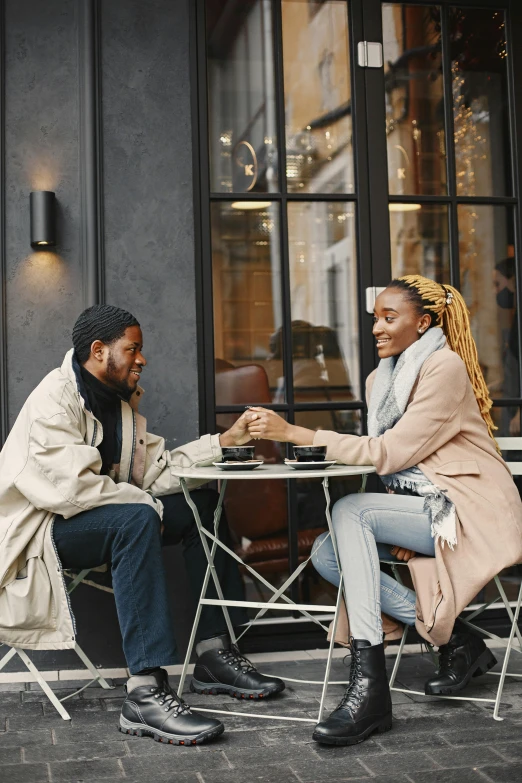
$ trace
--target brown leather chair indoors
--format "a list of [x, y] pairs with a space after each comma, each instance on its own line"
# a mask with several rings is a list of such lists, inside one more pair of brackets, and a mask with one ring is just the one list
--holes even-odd
[[[230, 528], [237, 542], [237, 550], [242, 559], [263, 575], [288, 572], [289, 545], [288, 540], [287, 486], [285, 481], [229, 481], [224, 503]], [[216, 359], [216, 405], [230, 404], [241, 405], [256, 404], [263, 405], [272, 401], [267, 375], [262, 365], [250, 364], [237, 367], [221, 359]], [[262, 457], [268, 463], [281, 462], [284, 455], [283, 446], [270, 441], [256, 441], [256, 456]], [[298, 531], [298, 562], [302, 562], [309, 556], [314, 539], [326, 528], [322, 527]], [[226, 431], [235, 420], [238, 414], [220, 414], [218, 431]]]

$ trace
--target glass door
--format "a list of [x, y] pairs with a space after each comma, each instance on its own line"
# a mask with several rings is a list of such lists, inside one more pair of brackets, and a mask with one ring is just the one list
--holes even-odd
[[[519, 294], [518, 275], [520, 220], [514, 130], [521, 109], [514, 103], [514, 65], [510, 41], [520, 27], [520, 13], [507, 2], [409, 3], [354, 0], [197, 0], [196, 9], [199, 140], [199, 231], [202, 295], [202, 428], [223, 430], [251, 403], [272, 407], [297, 425], [360, 434], [365, 432], [364, 381], [376, 363], [371, 327], [371, 292], [399, 274], [420, 273], [460, 287], [468, 303], [482, 366], [493, 396], [499, 435], [520, 432]], [[324, 503], [318, 482], [304, 480], [276, 485], [238, 483], [226, 500], [229, 522], [243, 556], [276, 584], [309, 555], [313, 540], [324, 526]], [[326, 601], [328, 588], [310, 569], [291, 590], [291, 597]], [[359, 44], [364, 41], [382, 45], [383, 66], [366, 68], [359, 58]], [[280, 462], [286, 454], [280, 445], [260, 442], [256, 449], [267, 461]], [[333, 487], [334, 498], [358, 488], [343, 480]], [[254, 596], [258, 588], [245, 577], [247, 592]]]
[[[365, 311], [365, 290], [373, 284], [368, 222], [367, 143], [363, 73], [355, 67], [354, 52], [362, 34], [362, 3], [331, 0], [202, 0], [198, 5], [198, 66], [200, 78], [202, 237], [206, 385], [204, 395], [208, 428], [226, 429], [249, 403], [272, 407], [292, 421], [303, 426], [353, 433], [364, 433], [364, 379], [374, 366], [371, 316]], [[288, 483], [237, 483], [227, 491], [227, 516], [242, 555], [277, 585], [308, 555], [315, 537], [325, 528], [324, 499], [320, 483], [301, 480]], [[328, 601], [328, 587], [309, 570], [290, 592], [295, 600], [302, 594]], [[267, 460], [275, 463], [293, 455], [280, 445], [260, 442], [255, 450]], [[356, 489], [359, 482], [334, 482], [334, 497]], [[247, 592], [253, 596], [259, 588], [245, 577]], [[288, 618], [275, 618], [272, 622], [288, 624]]]

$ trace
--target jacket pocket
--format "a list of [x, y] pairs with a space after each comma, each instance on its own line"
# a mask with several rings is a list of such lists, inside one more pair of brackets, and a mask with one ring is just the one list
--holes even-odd
[[7, 628], [28, 630], [43, 629], [56, 629], [56, 623], [51, 583], [45, 563], [40, 557], [34, 557], [28, 560], [24, 568], [19, 571], [18, 576], [0, 591], [0, 627]]
[[461, 460], [459, 461], [454, 461], [445, 463], [435, 468], [435, 473], [447, 476], [472, 475], [480, 475], [481, 472], [477, 462], [474, 460]]

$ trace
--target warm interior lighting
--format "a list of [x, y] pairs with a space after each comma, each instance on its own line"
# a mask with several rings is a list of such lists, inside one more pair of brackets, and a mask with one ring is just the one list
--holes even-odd
[[420, 210], [422, 205], [418, 203], [389, 203], [389, 212], [404, 212], [415, 211]]
[[48, 241], [38, 241], [36, 244], [39, 246], [46, 246], [50, 244]]
[[270, 206], [272, 202], [266, 201], [236, 201], [231, 204], [232, 208], [240, 210], [257, 210], [266, 208]]

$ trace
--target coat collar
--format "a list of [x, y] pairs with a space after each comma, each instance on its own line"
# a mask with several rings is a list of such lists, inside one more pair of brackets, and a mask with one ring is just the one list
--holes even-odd
[[[85, 387], [80, 371], [80, 366], [73, 348], [71, 348], [65, 355], [61, 368], [62, 373], [72, 382], [76, 385], [82, 406], [92, 415]], [[144, 394], [143, 388], [138, 385], [128, 402], [136, 412]]]

